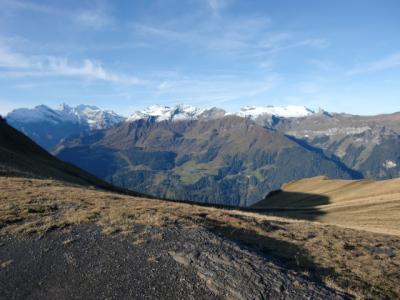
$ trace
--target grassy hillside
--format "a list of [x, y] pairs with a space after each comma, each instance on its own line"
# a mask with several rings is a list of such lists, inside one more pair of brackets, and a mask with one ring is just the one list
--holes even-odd
[[274, 213], [278, 215], [301, 219], [310, 219], [361, 229], [384, 233], [395, 234], [400, 234], [400, 178], [395, 179], [378, 181], [372, 180], [332, 180], [325, 177], [314, 177], [293, 182], [283, 185], [281, 190], [271, 193], [263, 200], [257, 203], [252, 207], [256, 208], [277, 209]]
[[[254, 279], [275, 269], [275, 264], [284, 268], [285, 273], [295, 277], [285, 279], [285, 286], [277, 286], [281, 299], [287, 285], [309, 290], [315, 282], [363, 299], [394, 299], [400, 297], [399, 285], [400, 245], [400, 236], [381, 234], [301, 220], [294, 220], [235, 210], [229, 210], [133, 197], [77, 186], [67, 186], [60, 181], [0, 177], [0, 243], [0, 276], [19, 279], [22, 274], [13, 274], [19, 262], [14, 250], [8, 254], [4, 252], [12, 241], [11, 237], [22, 239], [33, 235], [35, 241], [34, 245], [58, 233], [62, 237], [39, 253], [43, 260], [39, 269], [47, 267], [47, 257], [51, 258], [56, 255], [66, 258], [70, 265], [61, 271], [61, 276], [65, 270], [82, 274], [95, 274], [89, 269], [79, 267], [87, 255], [71, 257], [70, 248], [86, 249], [87, 245], [80, 234], [76, 236], [69, 234], [81, 228], [91, 228], [90, 240], [94, 240], [93, 225], [100, 229], [103, 235], [114, 237], [113, 241], [129, 241], [131, 246], [126, 245], [121, 255], [129, 255], [128, 249], [145, 255], [142, 259], [150, 265], [146, 270], [157, 269], [157, 278], [171, 272], [171, 254], [177, 262], [189, 270], [196, 270], [201, 281], [217, 294], [221, 293], [223, 299], [261, 299], [239, 289], [242, 283], [253, 288], [263, 286], [263, 282]], [[258, 271], [259, 263], [246, 270], [247, 264], [258, 260], [260, 254], [267, 258], [269, 266], [262, 271]], [[98, 276], [104, 277], [111, 272], [119, 273], [121, 266], [113, 263], [111, 268]], [[185, 242], [194, 236], [200, 237], [185, 254]], [[171, 242], [176, 248], [175, 252], [156, 250]], [[232, 243], [240, 244], [240, 257], [232, 261], [235, 249]], [[91, 257], [90, 265], [97, 266], [97, 258], [104, 250]], [[124, 278], [117, 276], [109, 279], [119, 286]], [[314, 296], [313, 299], [337, 299], [341, 297]], [[159, 289], [163, 281], [157, 281], [149, 289]], [[171, 232], [177, 233], [183, 240], [171, 239]], [[217, 255], [210, 253], [213, 248], [225, 250]], [[30, 253], [30, 249], [23, 248], [21, 253]], [[234, 292], [245, 292], [241, 298]], [[243, 251], [252, 255], [246, 259]], [[180, 285], [177, 279], [173, 286]], [[24, 254], [21, 259], [30, 258]], [[214, 237], [223, 237], [219, 241]], [[240, 274], [236, 279], [230, 278]], [[213, 273], [215, 267], [218, 271]]]

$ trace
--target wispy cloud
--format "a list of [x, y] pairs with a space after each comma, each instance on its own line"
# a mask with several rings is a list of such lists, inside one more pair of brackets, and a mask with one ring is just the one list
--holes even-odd
[[207, 3], [209, 7], [214, 15], [218, 15], [221, 9], [222, 9], [232, 2], [231, 0], [207, 0]]
[[296, 48], [314, 48], [321, 49], [329, 46], [328, 40], [321, 38], [300, 38], [293, 34], [286, 32], [276, 32], [270, 29], [270, 20], [265, 18], [259, 19], [255, 18], [236, 21], [226, 20], [222, 24], [218, 23], [214, 24], [208, 24], [204, 27], [200, 27], [189, 30], [178, 28], [168, 28], [145, 24], [133, 24], [133, 31], [142, 38], [150, 40], [156, 38], [160, 41], [171, 41], [191, 47], [194, 49], [204, 48], [208, 50], [212, 50], [219, 51], [223, 50], [238, 54], [242, 53], [247, 57], [254, 55], [262, 56], [279, 53], [285, 51]]
[[300, 48], [312, 48], [321, 49], [325, 48], [329, 46], [329, 43], [327, 39], [321, 38], [311, 38], [299, 40], [295, 38], [293, 39], [287, 40], [287, 42], [283, 43], [276, 43], [268, 45], [266, 51], [270, 53], [276, 53], [286, 51], [291, 49]]
[[66, 9], [62, 9], [59, 7], [48, 5], [44, 5], [36, 2], [13, 0], [0, 0], [0, 5], [3, 9], [3, 13], [7, 14], [13, 11], [29, 11], [34, 13], [45, 14], [64, 18], [72, 22], [80, 24], [78, 25], [99, 29], [112, 24], [113, 19], [107, 12], [106, 7], [95, 1], [91, 1], [92, 7], [86, 10], [82, 9], [76, 10]]
[[144, 84], [144, 81], [136, 77], [117, 74], [104, 69], [101, 63], [88, 59], [84, 59], [83, 61], [76, 64], [71, 64], [67, 59], [63, 58], [57, 58], [50, 57], [48, 60], [48, 64], [44, 67], [58, 75], [73, 76], [77, 76], [101, 80], [117, 83], [127, 84], [132, 85], [137, 85]]
[[396, 68], [400, 67], [400, 52], [398, 52], [393, 54], [379, 60], [368, 63], [362, 66], [357, 67], [353, 69], [348, 72], [348, 75], [355, 75], [384, 70], [389, 69]]
[[25, 68], [29, 67], [33, 64], [32, 63], [29, 59], [24, 56], [20, 54], [11, 52], [7, 48], [3, 47], [0, 46], [0, 67], [15, 68]]
[[84, 59], [77, 62], [72, 62], [66, 58], [62, 57], [46, 56], [30, 56], [14, 52], [4, 47], [0, 46], [0, 76], [5, 77], [21, 77], [44, 76], [59, 76], [80, 77], [90, 79], [101, 80], [120, 84], [139, 85], [145, 84], [145, 81], [133, 76], [119, 74], [105, 69], [100, 62], [89, 59]]
[[263, 78], [243, 80], [243, 77], [229, 75], [223, 76], [185, 77], [163, 80], [157, 87], [157, 95], [171, 97], [178, 100], [185, 101], [196, 104], [205, 105], [221, 105], [227, 102], [243, 99], [248, 99], [255, 96], [260, 95], [270, 90], [276, 86], [282, 81], [282, 77], [276, 74], [272, 74]]
[[33, 2], [26, 1], [12, 0], [0, 0], [0, 4], [3, 9], [4, 9], [3, 12], [6, 12], [18, 10], [27, 10], [40, 13], [53, 14], [62, 14], [66, 13], [61, 10], [37, 3]]
[[78, 23], [98, 29], [99, 29], [103, 28], [112, 24], [112, 19], [108, 16], [102, 12], [90, 11], [81, 11], [83, 12], [79, 12], [76, 16], [75, 19]]

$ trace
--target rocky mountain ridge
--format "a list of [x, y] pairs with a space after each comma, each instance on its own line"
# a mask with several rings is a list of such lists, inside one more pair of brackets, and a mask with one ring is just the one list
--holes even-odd
[[330, 158], [343, 162], [346, 166], [359, 172], [366, 178], [381, 179], [395, 178], [400, 176], [400, 113], [371, 116], [358, 116], [346, 114], [317, 114], [304, 118], [281, 119], [272, 127], [276, 130], [294, 138], [306, 146], [321, 151]]
[[49, 150], [57, 144], [64, 138], [71, 135], [87, 132], [94, 130], [107, 129], [126, 119], [112, 111], [106, 110], [102, 110], [95, 106], [85, 105], [79, 105], [75, 107], [71, 107], [65, 104], [61, 104], [58, 108], [54, 109], [44, 105], [40, 105], [30, 109], [24, 108], [16, 109], [9, 113], [6, 117], [8, 123], [34, 140], [43, 147]]

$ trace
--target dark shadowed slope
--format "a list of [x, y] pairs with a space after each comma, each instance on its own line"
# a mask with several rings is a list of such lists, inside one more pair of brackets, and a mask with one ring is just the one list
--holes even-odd
[[0, 175], [29, 177], [40, 178], [48, 178], [60, 180], [71, 183], [86, 185], [91, 185], [102, 188], [109, 189], [116, 191], [122, 191], [86, 172], [68, 163], [63, 162], [54, 157], [23, 134], [17, 130], [8, 125], [4, 119], [0, 118]]
[[265, 199], [255, 204], [253, 207], [258, 208], [272, 209], [274, 214], [300, 219], [311, 219], [366, 230], [383, 233], [400, 234], [400, 223], [399, 219], [400, 211], [400, 179], [382, 180], [334, 180], [323, 177], [314, 177], [293, 182], [283, 185], [281, 189], [275, 192], [270, 193]]

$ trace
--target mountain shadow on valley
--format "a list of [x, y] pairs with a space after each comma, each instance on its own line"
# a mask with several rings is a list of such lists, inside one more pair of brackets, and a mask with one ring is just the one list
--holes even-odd
[[330, 204], [330, 198], [325, 195], [309, 193], [295, 192], [279, 189], [269, 193], [265, 198], [251, 207], [251, 209], [255, 209], [259, 212], [296, 219], [313, 220], [317, 220], [327, 213], [322, 211], [320, 207], [321, 206]]
[[338, 168], [350, 175], [352, 179], [363, 179], [364, 177], [362, 173], [350, 168], [340, 161], [340, 159], [335, 156], [327, 156], [323, 150], [319, 148], [313, 146], [301, 139], [299, 139], [289, 135], [284, 135], [291, 140], [309, 151], [317, 154], [323, 157], [327, 160], [332, 162], [336, 164]]

